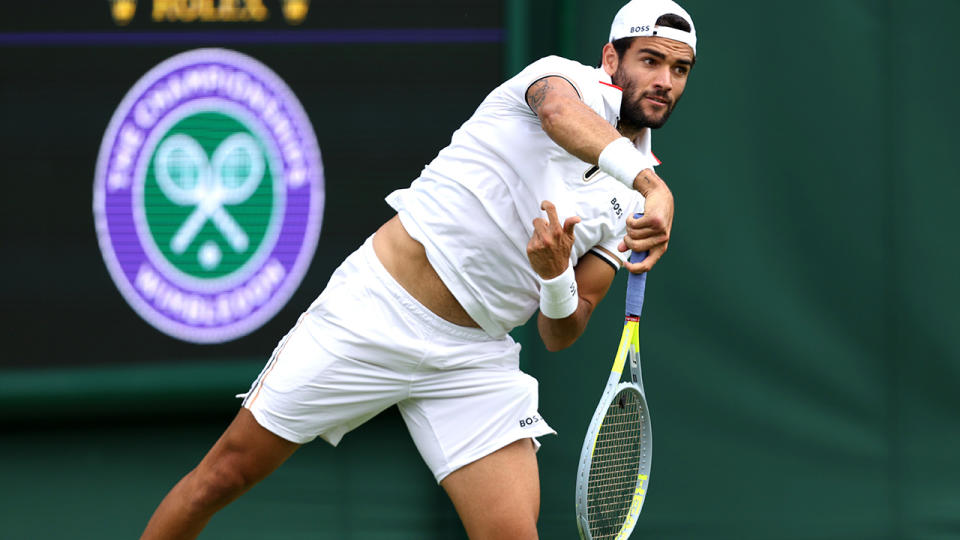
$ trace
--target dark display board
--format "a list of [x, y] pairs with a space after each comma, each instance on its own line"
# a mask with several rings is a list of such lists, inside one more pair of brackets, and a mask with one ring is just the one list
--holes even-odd
[[[393, 213], [382, 197], [411, 182], [503, 75], [502, 8], [500, 2], [390, 1], [312, 2], [141, 1], [119, 2], [54, 2], [9, 4], [0, 24], [0, 117], [5, 128], [0, 134], [6, 188], [0, 203], [0, 233], [5, 250], [0, 291], [5, 339], [0, 368], [26, 368], [264, 358], [319, 292], [338, 262]], [[162, 130], [132, 130], [124, 140], [122, 126], [134, 126], [134, 85], [159, 64], [179, 54], [199, 48], [227, 49], [249, 57], [287, 86], [308, 120], [291, 154], [308, 153], [311, 127], [319, 154], [314, 172], [322, 180], [313, 200], [287, 212], [315, 222], [315, 251], [304, 255], [302, 278], [290, 284], [289, 298], [248, 328], [225, 337], [198, 338], [166, 331], [132, 301], [103, 251], [105, 241], [95, 222], [97, 158], [115, 169], [125, 140], [142, 153], [143, 179], [132, 173], [134, 218], [111, 245], [117, 251], [131, 241], [134, 221], [152, 230], [155, 252], [187, 277], [227, 279], [229, 273], [254, 259], [253, 249], [269, 240], [271, 220], [262, 214], [281, 198], [278, 177], [286, 178], [289, 153], [265, 120], [245, 122], [215, 106], [181, 115]], [[217, 311], [216, 296], [199, 308], [167, 294], [166, 304], [213, 324]], [[260, 188], [245, 194], [225, 195], [203, 209], [201, 193], [240, 186], [255, 171]], [[165, 283], [142, 274], [127, 287], [151, 288], [156, 299]], [[111, 122], [126, 96], [131, 111], [127, 125], [119, 118], [111, 140]], [[224, 85], [210, 100], [227, 99]], [[137, 94], [149, 106], [150, 95]]]
[[[299, 26], [286, 22], [280, 1], [263, 0], [270, 17], [251, 22], [152, 21], [152, 2], [141, 0], [126, 27], [113, 22], [108, 0], [3, 2], [0, 32], [0, 146], [2, 157], [0, 298], [4, 347], [0, 348], [0, 473], [7, 495], [0, 505], [3, 538], [135, 537], [174, 480], [194, 466], [237, 408], [233, 395], [246, 389], [279, 337], [320, 290], [337, 262], [391, 214], [381, 197], [411, 181], [501, 76], [546, 53], [594, 63], [620, 0], [518, 0], [507, 2], [314, 0]], [[655, 433], [650, 491], [633, 537], [692, 540], [955, 540], [960, 537], [960, 397], [960, 329], [956, 203], [960, 199], [957, 118], [960, 1], [817, 0], [791, 5], [766, 1], [680, 0], [697, 23], [699, 55], [683, 100], [653, 144], [678, 203], [670, 249], [649, 277], [641, 331], [643, 375]], [[139, 316], [120, 293], [101, 256], [94, 224], [93, 189], [98, 152], [112, 116], [136, 81], [162, 61], [196, 47], [226, 47], [258, 59], [294, 91], [310, 119], [323, 158], [325, 206], [316, 252], [298, 290], [272, 320], [242, 339], [201, 346], [166, 336]], [[300, 451], [280, 470], [213, 519], [204, 538], [463, 539], [454, 509], [419, 459], [397, 412], [390, 409], [348, 436], [337, 450], [317, 442]], [[522, 354], [525, 370], [539, 380], [540, 411], [559, 435], [542, 438], [540, 538], [575, 538], [574, 487], [583, 434], [607, 375], [622, 322], [623, 275], [619, 276], [579, 342], [559, 354], [545, 352], [530, 328]], [[78, 426], [44, 423], [42, 416], [84, 418]], [[182, 5], [225, 5], [183, 0]]]

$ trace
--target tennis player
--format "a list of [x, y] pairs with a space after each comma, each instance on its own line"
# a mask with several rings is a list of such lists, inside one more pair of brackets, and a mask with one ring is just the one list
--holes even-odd
[[[540, 497], [535, 437], [554, 433], [538, 410], [538, 382], [518, 369], [520, 347], [507, 333], [538, 312], [538, 330], [548, 350], [564, 349], [578, 339], [621, 265], [636, 273], [648, 271], [667, 250], [674, 210], [672, 193], [652, 168], [659, 163], [651, 151], [651, 130], [664, 125], [682, 94], [695, 58], [696, 36], [690, 15], [671, 0], [632, 0], [617, 13], [598, 69], [557, 57], [541, 58], [493, 91], [412, 184], [385, 199], [398, 212], [338, 267], [325, 289], [282, 340], [244, 398], [239, 413], [202, 461], [169, 492], [150, 520], [142, 538], [194, 539], [212, 515], [276, 469], [301, 445], [319, 437], [336, 446], [345, 434], [392, 405], [397, 405], [426, 464], [451, 499], [471, 539], [536, 539]], [[651, 252], [642, 264], [627, 263], [628, 250]]]

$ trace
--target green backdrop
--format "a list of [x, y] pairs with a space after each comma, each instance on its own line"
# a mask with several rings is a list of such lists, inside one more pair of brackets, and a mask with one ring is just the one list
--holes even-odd
[[[655, 437], [651, 489], [634, 538], [779, 540], [784, 539], [941, 540], [960, 539], [960, 339], [956, 204], [960, 199], [956, 89], [960, 42], [951, 28], [960, 17], [960, 3], [953, 0], [816, 0], [794, 4], [751, 1], [686, 0], [699, 32], [699, 55], [686, 95], [668, 125], [654, 136], [661, 174], [675, 192], [677, 210], [670, 250], [650, 276], [640, 340]], [[61, 49], [4, 47], [0, 68], [4, 159], [15, 164], [55, 147], [29, 179], [5, 177], [17, 197], [3, 196], [3, 311], [6, 342], [0, 380], [3, 429], [0, 439], [0, 521], [4, 538], [134, 538], [165, 491], [202, 456], [235, 411], [234, 393], [244, 390], [283, 331], [323, 284], [336, 261], [388, 214], [381, 195], [410, 181], [496, 82], [543, 54], [561, 54], [594, 65], [619, 1], [470, 2], [439, 17], [437, 26], [502, 26], [506, 41], [482, 44], [403, 45], [387, 55], [372, 45], [360, 47], [363, 70], [323, 44], [245, 49], [276, 69], [299, 95], [316, 128], [327, 168], [328, 205], [346, 212], [370, 208], [370, 221], [346, 228], [342, 213], [327, 217], [314, 265], [291, 304], [266, 328], [229, 346], [203, 347], [174, 343], [142, 323], [113, 290], [96, 248], [92, 224], [68, 242], [52, 240], [60, 221], [48, 214], [27, 220], [19, 202], [41, 193], [41, 182], [81, 183], [87, 197], [99, 138], [114, 106], [137, 77], [177, 48], [140, 47], [123, 75], [71, 84], [93, 104], [72, 117], [84, 127], [75, 145], [51, 144], [64, 137], [51, 88], [71, 69], [33, 70], [39, 60], [111, 64], [104, 47], [82, 48], [65, 57]], [[464, 537], [450, 505], [418, 457], [396, 412], [392, 409], [352, 434], [335, 450], [320, 442], [307, 446], [277, 473], [215, 518], [202, 538], [421, 539]], [[541, 538], [576, 538], [572, 494], [580, 445], [620, 333], [623, 282], [620, 278], [578, 344], [558, 354], [547, 354], [530, 326], [515, 332], [524, 344], [524, 367], [541, 381], [541, 411], [560, 435], [543, 439]], [[362, 130], [335, 131], [347, 114], [325, 102], [344, 93], [361, 103], [365, 120], [388, 119], [399, 148], [383, 146], [377, 158], [390, 162], [368, 176], [350, 167], [358, 145], [378, 140]], [[63, 340], [43, 322], [86, 313], [79, 304], [93, 300], [122, 332], [106, 345], [73, 333]], [[322, 62], [363, 79], [398, 62], [404, 71], [389, 97], [332, 85]], [[77, 261], [76, 281], [51, 281], [67, 261]], [[320, 67], [297, 69], [288, 55], [312, 58]], [[408, 100], [436, 107], [426, 123]], [[430, 17], [427, 2], [410, 2], [408, 12]], [[69, 197], [53, 200], [54, 208], [69, 213]], [[49, 261], [44, 271], [32, 270], [29, 260]]]

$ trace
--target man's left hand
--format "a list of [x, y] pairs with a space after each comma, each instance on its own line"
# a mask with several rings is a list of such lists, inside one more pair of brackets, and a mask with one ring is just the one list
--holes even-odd
[[574, 226], [582, 220], [576, 216], [568, 217], [561, 226], [555, 205], [549, 201], [543, 201], [540, 208], [547, 213], [547, 219], [540, 217], [533, 219], [534, 232], [528, 243], [527, 250], [528, 258], [534, 271], [543, 279], [550, 279], [559, 275], [564, 272], [569, 264], [570, 255], [574, 242]]

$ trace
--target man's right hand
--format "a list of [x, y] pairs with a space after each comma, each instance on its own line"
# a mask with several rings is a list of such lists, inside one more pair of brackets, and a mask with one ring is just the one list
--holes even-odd
[[645, 196], [644, 216], [640, 218], [628, 217], [626, 234], [618, 249], [622, 252], [629, 250], [638, 252], [649, 251], [649, 255], [640, 263], [627, 262], [623, 264], [631, 273], [638, 274], [649, 271], [659, 260], [666, 251], [669, 243], [674, 211], [674, 200], [671, 192], [664, 181], [651, 169], [645, 169], [639, 174], [634, 182], [634, 187]]

